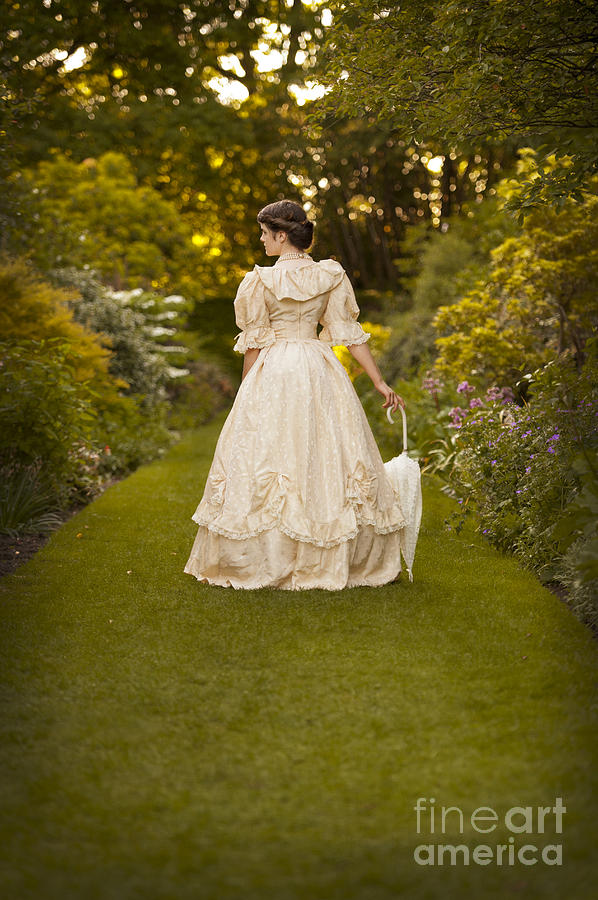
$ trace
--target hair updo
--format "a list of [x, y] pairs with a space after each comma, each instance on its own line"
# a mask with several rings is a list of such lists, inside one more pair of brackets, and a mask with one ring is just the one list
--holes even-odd
[[258, 223], [266, 225], [272, 232], [284, 231], [293, 245], [303, 250], [307, 250], [313, 242], [314, 223], [308, 219], [304, 209], [299, 203], [288, 199], [284, 199], [267, 205], [261, 209], [257, 216]]

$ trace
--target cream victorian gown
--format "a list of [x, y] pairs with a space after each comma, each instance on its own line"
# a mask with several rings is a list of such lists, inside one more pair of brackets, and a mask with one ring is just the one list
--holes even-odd
[[385, 474], [382, 459], [359, 398], [346, 371], [330, 347], [363, 343], [370, 338], [357, 321], [359, 311], [351, 283], [340, 263], [332, 259], [310, 260], [296, 267], [254, 265], [240, 283], [234, 303], [237, 326], [242, 329], [233, 348], [242, 354], [251, 347], [262, 350], [241, 384], [218, 441], [203, 495], [192, 517], [199, 528], [184, 570], [202, 582], [234, 588], [335, 589], [361, 585], [378, 586], [394, 580], [400, 571], [400, 531], [406, 525], [399, 498]]

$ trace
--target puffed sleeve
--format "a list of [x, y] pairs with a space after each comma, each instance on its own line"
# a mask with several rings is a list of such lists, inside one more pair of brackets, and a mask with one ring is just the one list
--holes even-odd
[[271, 326], [269, 315], [265, 300], [264, 285], [255, 269], [245, 275], [238, 288], [234, 302], [235, 318], [237, 326], [242, 330], [235, 338], [234, 350], [240, 353], [244, 353], [251, 348], [262, 348], [268, 346], [277, 339]]
[[343, 345], [348, 346], [364, 343], [369, 340], [371, 335], [365, 331], [357, 321], [359, 314], [359, 310], [352, 285], [345, 271], [343, 271], [342, 279], [331, 289], [327, 306], [320, 319], [320, 323], [323, 327], [318, 336], [320, 340], [333, 346]]

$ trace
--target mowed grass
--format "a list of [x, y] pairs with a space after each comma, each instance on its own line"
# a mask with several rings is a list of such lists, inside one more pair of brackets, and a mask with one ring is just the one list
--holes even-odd
[[[334, 592], [241, 591], [205, 586], [182, 571], [197, 528], [190, 518], [200, 498], [223, 416], [210, 426], [188, 433], [166, 456], [115, 485], [56, 532], [40, 553], [0, 583], [2, 611], [2, 779], [0, 891], [9, 900], [233, 900], [358, 900], [594, 897], [598, 874], [595, 849], [598, 800], [596, 769], [596, 642], [556, 596], [466, 528], [459, 536], [442, 528], [452, 505], [433, 478], [424, 478], [424, 514], [412, 582]], [[488, 865], [470, 863], [418, 866], [413, 851], [420, 844], [488, 845], [494, 855]], [[555, 815], [547, 814], [545, 833], [512, 834], [503, 819], [512, 806], [553, 807], [558, 796], [566, 808], [561, 835], [555, 832]], [[496, 845], [537, 846], [535, 865], [496, 863]], [[491, 807], [500, 817], [495, 831], [477, 834], [468, 819], [479, 806]], [[427, 816], [418, 835], [414, 807], [419, 797], [437, 809], [434, 835]], [[545, 844], [562, 844], [562, 865], [546, 865], [540, 854]], [[463, 834], [455, 811], [440, 834], [440, 807], [457, 806], [464, 812]]]

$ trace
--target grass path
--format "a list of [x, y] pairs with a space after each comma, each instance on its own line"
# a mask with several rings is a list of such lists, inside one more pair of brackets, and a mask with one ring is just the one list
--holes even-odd
[[[466, 528], [458, 537], [441, 529], [451, 505], [432, 478], [424, 478], [424, 515], [412, 582], [334, 592], [234, 591], [202, 585], [182, 572], [197, 526], [189, 519], [199, 499], [223, 418], [188, 435], [164, 457], [121, 481], [65, 524], [36, 556], [0, 582], [2, 646], [0, 893], [9, 900], [364, 900], [594, 897], [598, 873], [595, 849], [598, 815], [596, 642], [556, 596]], [[488, 845], [493, 855], [488, 863], [419, 866], [412, 853], [421, 844]], [[559, 796], [566, 808], [562, 834], [555, 834], [555, 815], [547, 816], [545, 834], [512, 834], [503, 817], [512, 806], [552, 807]], [[496, 844], [510, 844], [562, 844], [563, 865], [507, 863], [496, 865]], [[444, 833], [416, 833], [414, 806], [418, 797], [463, 810], [463, 834], [454, 811]], [[500, 817], [495, 831], [474, 832], [468, 816], [479, 806], [492, 807]]]

